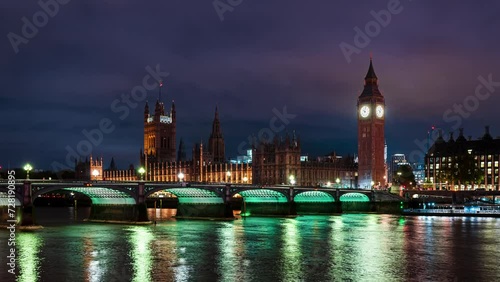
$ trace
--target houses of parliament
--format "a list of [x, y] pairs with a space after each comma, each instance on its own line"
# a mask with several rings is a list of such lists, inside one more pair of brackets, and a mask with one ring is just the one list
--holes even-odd
[[[385, 185], [384, 138], [384, 98], [378, 89], [378, 81], [370, 59], [369, 69], [365, 79], [364, 91], [358, 96], [358, 153], [359, 165], [354, 155], [342, 156], [331, 153], [314, 159], [301, 154], [301, 138], [294, 133], [288, 133], [283, 136], [275, 136], [271, 142], [257, 142], [251, 146], [251, 152], [247, 158], [242, 161], [230, 160], [226, 154], [224, 137], [218, 108], [215, 107], [211, 133], [206, 143], [201, 142], [194, 145], [192, 149], [192, 158], [187, 160], [185, 146], [181, 138], [177, 148], [176, 128], [177, 124], [175, 102], [167, 110], [161, 98], [161, 83], [158, 97], [152, 113], [147, 102], [144, 109], [144, 144], [140, 154], [140, 162], [145, 171], [141, 176], [136, 169], [117, 170], [113, 160], [109, 170], [102, 169], [102, 160], [77, 164], [77, 171], [97, 170], [92, 178], [96, 180], [129, 181], [145, 180], [159, 182], [178, 182], [225, 183], [267, 185], [327, 186], [341, 188], [369, 187], [374, 185], [374, 179], [378, 185]], [[93, 174], [89, 171], [83, 173], [87, 178]]]

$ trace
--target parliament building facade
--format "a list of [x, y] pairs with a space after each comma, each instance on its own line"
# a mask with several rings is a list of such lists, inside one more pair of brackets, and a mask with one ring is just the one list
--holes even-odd
[[141, 176], [134, 167], [127, 170], [118, 170], [114, 169], [100, 170], [101, 174], [95, 179], [115, 181], [136, 181], [142, 179], [146, 181], [165, 182], [233, 183], [240, 184], [271, 185], [325, 186], [335, 188], [351, 188], [381, 186], [386, 184], [386, 167], [384, 159], [384, 126], [385, 120], [384, 111], [385, 103], [384, 98], [378, 89], [378, 81], [371, 60], [366, 78], [364, 90], [358, 99], [358, 152], [359, 166], [354, 155], [343, 157], [333, 153], [317, 158], [309, 158], [302, 155], [300, 138], [293, 133], [282, 136], [275, 136], [272, 142], [258, 142], [252, 145], [251, 161], [239, 162], [229, 161], [225, 153], [225, 145], [217, 106], [212, 125], [212, 131], [206, 144], [201, 142], [192, 148], [192, 158], [187, 160], [183, 140], [180, 140], [178, 150], [176, 150], [176, 111], [175, 102], [171, 103], [170, 112], [166, 110], [161, 98], [161, 83], [159, 96], [152, 114], [146, 102], [144, 116], [144, 144], [140, 154], [141, 166], [145, 168], [145, 173]]

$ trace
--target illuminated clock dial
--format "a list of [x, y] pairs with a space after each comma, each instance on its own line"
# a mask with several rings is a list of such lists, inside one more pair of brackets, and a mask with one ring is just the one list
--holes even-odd
[[369, 116], [370, 112], [370, 110], [369, 106], [365, 105], [361, 107], [360, 112], [361, 117], [365, 118]]
[[381, 105], [377, 105], [376, 110], [376, 114], [378, 118], [382, 118], [384, 115], [384, 107]]

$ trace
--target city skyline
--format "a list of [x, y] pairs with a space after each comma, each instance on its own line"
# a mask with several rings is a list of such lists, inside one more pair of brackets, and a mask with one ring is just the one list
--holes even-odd
[[[311, 155], [323, 155], [333, 151], [346, 155], [357, 151], [355, 98], [361, 93], [367, 61], [372, 51], [382, 91], [387, 98], [386, 137], [390, 155], [394, 153], [409, 153], [420, 148], [414, 141], [426, 140], [428, 130], [433, 125], [447, 132], [464, 127], [468, 136], [481, 137], [485, 125], [490, 125], [493, 138], [500, 134], [494, 122], [495, 106], [499, 101], [493, 82], [491, 95], [461, 119], [443, 119], [444, 114], [474, 94], [481, 80], [500, 81], [493, 62], [499, 57], [494, 48], [499, 40], [493, 37], [496, 19], [493, 12], [498, 4], [493, 1], [479, 5], [460, 3], [451, 7], [444, 4], [401, 1], [399, 11], [359, 53], [353, 53], [348, 63], [339, 45], [344, 42], [354, 46], [355, 27], [363, 28], [375, 18], [372, 13], [387, 9], [388, 2], [368, 3], [357, 9], [334, 9], [334, 3], [322, 7], [293, 3], [285, 6], [272, 3], [262, 6], [245, 2], [224, 14], [223, 22], [210, 2], [205, 7], [193, 10], [182, 4], [176, 7], [187, 17], [178, 16], [166, 3], [159, 4], [165, 9], [152, 8], [153, 4], [101, 3], [92, 7], [76, 2], [61, 6], [59, 12], [26, 44], [20, 44], [17, 55], [7, 37], [0, 46], [5, 64], [0, 69], [3, 93], [0, 106], [4, 115], [0, 133], [8, 138], [3, 141], [1, 166], [19, 166], [29, 161], [39, 168], [50, 169], [53, 161], [64, 163], [66, 145], [73, 147], [84, 138], [81, 131], [96, 128], [102, 118], [111, 118], [117, 127], [93, 151], [94, 155], [103, 155], [106, 167], [113, 156], [121, 168], [137, 162], [141, 144], [143, 101], [122, 122], [110, 108], [113, 101], [140, 84], [148, 66], [170, 73], [164, 80], [164, 101], [176, 100], [179, 122], [177, 143], [182, 136], [188, 149], [201, 138], [206, 140], [210, 132], [214, 108], [218, 106], [228, 156], [237, 156], [239, 144], [268, 124], [275, 108], [281, 111], [286, 106], [289, 113], [298, 115], [287, 127], [299, 133], [302, 140], [302, 151]], [[5, 33], [22, 34], [22, 16], [29, 18], [40, 8], [35, 4], [19, 3], [6, 18], [1, 30]], [[80, 8], [85, 8], [96, 20], [88, 27], [82, 26], [78, 32], [72, 32], [70, 23], [81, 21]], [[147, 20], [124, 18], [125, 14], [135, 11], [148, 11]], [[456, 28], [460, 15], [468, 18], [467, 28]], [[293, 24], [294, 15], [302, 15], [307, 21]], [[148, 92], [150, 103], [157, 94], [156, 89]], [[141, 29], [141, 34], [125, 31], [136, 27]], [[102, 31], [95, 32], [95, 25], [102, 25]], [[288, 15], [279, 21], [275, 15]], [[206, 25], [194, 25], [202, 20]], [[110, 25], [116, 21], [122, 25]], [[407, 34], [419, 34], [414, 38]], [[461, 40], [467, 36], [473, 40]]]

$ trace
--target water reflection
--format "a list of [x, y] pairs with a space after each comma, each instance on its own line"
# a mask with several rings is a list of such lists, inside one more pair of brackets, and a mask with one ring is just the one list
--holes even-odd
[[300, 239], [302, 263], [301, 273], [302, 277], [306, 277], [316, 281], [333, 281], [335, 276], [332, 272], [334, 270], [335, 266], [333, 262], [333, 252], [334, 254], [333, 243], [334, 235], [332, 225], [332, 221], [321, 216], [316, 217], [298, 218], [298, 223], [297, 227], [298, 231], [298, 238]]
[[87, 270], [86, 281], [93, 282], [102, 281], [104, 271], [101, 267], [98, 254], [99, 252], [95, 249], [92, 238], [86, 237], [83, 240], [84, 262], [84, 266]]
[[[345, 214], [341, 216], [301, 216], [293, 219], [273, 218], [249, 218], [233, 221], [180, 220], [170, 219], [151, 226], [140, 226], [93, 224], [59, 224], [52, 218], [54, 224], [34, 233], [19, 232], [17, 236], [18, 268], [18, 281], [500, 281], [497, 247], [500, 243], [500, 219], [447, 218], [431, 217], [403, 217], [388, 215]], [[0, 281], [11, 281], [13, 277], [2, 271]], [[6, 240], [8, 233], [0, 230], [0, 243]], [[0, 253], [8, 252], [6, 244], [0, 244]], [[60, 217], [67, 221], [67, 214], [61, 213]]]
[[239, 259], [235, 252], [235, 247], [237, 243], [233, 224], [224, 222], [225, 223], [221, 223], [218, 229], [219, 239], [218, 237], [219, 252], [220, 254], [218, 262], [219, 266], [219, 274], [223, 281], [240, 281], [240, 279], [236, 279], [236, 275], [235, 274], [239, 271], [244, 272], [244, 269], [239, 269], [238, 264]]
[[16, 281], [23, 282], [31, 282], [38, 281], [40, 277], [41, 259], [39, 254], [43, 243], [43, 240], [39, 234], [35, 233], [18, 232], [16, 240], [16, 246], [18, 250], [19, 254], [18, 266], [19, 268], [19, 274]]
[[151, 248], [151, 242], [153, 241], [154, 237], [148, 227], [135, 227], [129, 229], [130, 233], [129, 242], [132, 248], [130, 254], [133, 265], [133, 281], [151, 281], [152, 263], [153, 260]]
[[301, 279], [301, 275], [302, 256], [300, 247], [300, 243], [298, 231], [298, 221], [295, 219], [285, 219], [282, 224], [283, 231], [281, 240], [283, 244], [281, 256], [281, 264], [282, 278], [286, 281], [296, 281]]
[[148, 208], [147, 211], [149, 220], [158, 222], [160, 221], [171, 220], [176, 214], [176, 209], [168, 209], [164, 208], [162, 209], [158, 208], [156, 209], [152, 208]]

